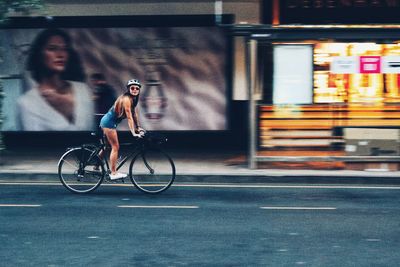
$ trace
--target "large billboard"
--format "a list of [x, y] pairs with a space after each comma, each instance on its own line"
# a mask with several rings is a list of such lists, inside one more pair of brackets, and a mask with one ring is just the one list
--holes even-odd
[[[5, 93], [3, 131], [90, 131], [97, 127], [99, 115], [108, 110], [115, 98], [124, 93], [126, 81], [133, 78], [140, 80], [143, 85], [138, 106], [140, 119], [142, 127], [149, 130], [175, 131], [180, 130], [227, 130], [227, 88], [226, 77], [227, 39], [225, 34], [221, 29], [212, 26], [164, 27], [135, 27], [71, 28], [63, 27], [56, 29], [65, 33], [71, 40], [70, 47], [53, 47], [54, 51], [65, 50], [69, 58], [54, 63], [71, 67], [70, 73], [63, 75], [64, 82], [58, 88], [51, 88], [51, 82], [43, 83], [43, 79], [37, 79], [38, 75], [47, 75], [50, 70], [40, 70], [44, 65], [31, 64], [28, 62], [35, 50], [41, 61], [46, 59], [43, 46], [37, 45], [38, 36], [49, 30], [44, 28], [12, 28], [0, 30], [0, 45], [1, 49], [0, 72]], [[119, 129], [128, 130], [127, 123], [123, 122]]]

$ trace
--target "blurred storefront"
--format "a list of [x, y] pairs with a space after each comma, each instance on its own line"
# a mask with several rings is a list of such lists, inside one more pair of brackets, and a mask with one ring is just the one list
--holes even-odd
[[255, 102], [257, 122], [252, 124], [250, 119], [251, 138], [250, 143], [255, 142], [249, 153], [250, 157], [263, 162], [291, 161], [334, 161], [332, 168], [343, 168], [345, 164], [337, 165], [338, 161], [343, 161], [349, 166], [358, 160], [377, 161], [398, 160], [400, 136], [383, 141], [396, 149], [391, 150], [370, 146], [371, 140], [364, 140], [360, 135], [360, 142], [368, 148], [363, 155], [357, 155], [347, 141], [346, 133], [348, 128], [372, 128], [380, 130], [373, 133], [384, 136], [386, 130], [400, 128], [400, 19], [398, 15], [400, 10], [400, 1], [336, 1], [274, 0], [272, 8], [272, 19], [265, 8], [264, 24], [245, 28], [238, 25], [235, 29], [235, 34], [245, 36], [248, 50], [248, 64], [249, 90]]
[[[272, 22], [272, 27], [264, 30], [271, 35], [258, 44], [258, 52], [264, 55], [264, 65], [271, 65], [271, 74], [266, 73], [263, 86], [265, 103], [274, 104], [284, 103], [284, 99], [274, 97], [281, 90], [275, 86], [285, 84], [285, 80], [302, 77], [297, 83], [306, 85], [311, 92], [303, 92], [313, 97], [298, 101], [298, 104], [343, 103], [399, 103], [400, 41], [396, 37], [400, 27], [400, 1], [347, 1], [273, 0], [272, 17], [270, 8], [264, 8], [264, 23]], [[294, 63], [304, 68], [296, 68], [299, 75], [290, 77], [288, 73], [280, 73], [283, 67], [290, 68]], [[253, 29], [255, 33], [259, 34], [263, 32], [261, 25]], [[291, 103], [291, 99], [288, 95], [287, 103]], [[292, 58], [296, 55], [301, 58]]]

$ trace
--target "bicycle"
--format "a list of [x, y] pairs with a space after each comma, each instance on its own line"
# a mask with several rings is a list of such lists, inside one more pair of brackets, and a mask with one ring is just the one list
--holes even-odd
[[[171, 157], [162, 150], [160, 146], [168, 140], [149, 133], [147, 133], [141, 138], [136, 138], [135, 142], [131, 143], [120, 144], [120, 147], [129, 147], [131, 152], [127, 155], [121, 158], [117, 164], [117, 171], [131, 158], [128, 175], [132, 183], [136, 188], [145, 193], [154, 194], [160, 193], [168, 189], [173, 183], [175, 179], [176, 173], [175, 165]], [[91, 133], [98, 138], [98, 144], [84, 144], [78, 147], [68, 148], [66, 152], [62, 155], [58, 163], [58, 173], [61, 183], [70, 191], [74, 193], [88, 193], [93, 191], [99, 187], [104, 181], [115, 182], [110, 180], [109, 176], [111, 172], [107, 153], [103, 153], [102, 157], [98, 156], [101, 151], [110, 151], [109, 146], [106, 144], [104, 135], [99, 136], [99, 133]]]

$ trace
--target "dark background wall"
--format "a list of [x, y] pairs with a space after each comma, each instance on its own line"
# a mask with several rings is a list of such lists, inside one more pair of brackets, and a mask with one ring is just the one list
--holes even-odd
[[[242, 150], [247, 148], [248, 114], [247, 109], [247, 101], [232, 101], [228, 112], [229, 130], [223, 131], [179, 131], [157, 132], [155, 133], [165, 135], [168, 139], [167, 147], [177, 149], [216, 149], [214, 150], [227, 149]], [[95, 142], [97, 140], [88, 132], [4, 132], [4, 142], [7, 149], [18, 149], [26, 147], [31, 149], [52, 148], [61, 148], [87, 143]], [[130, 132], [119, 132], [120, 142], [127, 142], [132, 139]]]

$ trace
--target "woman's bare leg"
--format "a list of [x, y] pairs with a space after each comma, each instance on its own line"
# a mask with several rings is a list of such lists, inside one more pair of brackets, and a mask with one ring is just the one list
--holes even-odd
[[111, 146], [110, 162], [111, 168], [111, 174], [115, 174], [116, 172], [116, 165], [118, 157], [119, 145], [118, 137], [117, 132], [115, 129], [103, 128], [104, 134], [106, 135], [107, 139]]

